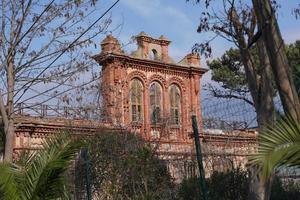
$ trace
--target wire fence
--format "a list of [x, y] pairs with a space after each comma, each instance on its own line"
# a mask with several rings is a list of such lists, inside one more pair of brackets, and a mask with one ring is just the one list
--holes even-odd
[[235, 100], [229, 99], [231, 100], [217, 98], [213, 97], [207, 97], [202, 100], [202, 107], [203, 125], [204, 129], [216, 129], [227, 130], [246, 129], [253, 128], [257, 127], [256, 114], [253, 106], [243, 101], [239, 100]]
[[[204, 98], [203, 97], [201, 103], [202, 107], [203, 127], [205, 129], [217, 129], [230, 131], [233, 130], [242, 130], [253, 129], [257, 128], [257, 116], [254, 107], [246, 102], [242, 100], [230, 99], [225, 99], [214, 97], [209, 96]], [[274, 100], [275, 108], [277, 113], [283, 113], [282, 105], [279, 98], [275, 96]]]

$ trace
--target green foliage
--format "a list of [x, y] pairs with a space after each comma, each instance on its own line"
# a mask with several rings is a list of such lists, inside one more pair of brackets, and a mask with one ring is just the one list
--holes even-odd
[[[211, 177], [206, 180], [207, 184], [208, 194], [208, 200], [243, 200], [247, 199], [249, 186], [249, 176], [248, 172], [239, 169], [235, 169], [228, 172], [214, 172]], [[300, 184], [294, 181], [290, 180], [284, 182], [276, 176], [275, 176], [271, 191], [271, 196], [270, 200], [300, 200]], [[199, 182], [198, 178], [194, 177], [183, 181], [179, 186], [178, 193], [179, 199], [186, 200], [199, 200]]]
[[294, 79], [294, 83], [296, 87], [299, 98], [300, 96], [300, 40], [297, 40], [295, 43], [288, 45], [286, 49], [287, 49], [287, 54], [289, 61], [289, 63], [292, 69], [293, 79]]
[[144, 142], [141, 138], [129, 133], [121, 133], [114, 131], [111, 132], [105, 131], [92, 138], [89, 143], [89, 151], [91, 167], [92, 181], [91, 179], [93, 194], [96, 195], [100, 199], [174, 199], [174, 185], [166, 167], [157, 157], [153, 148], [148, 144]]
[[[241, 58], [239, 50], [231, 48], [225, 52], [221, 57], [213, 60], [207, 63], [208, 67], [212, 70], [212, 80], [220, 83], [222, 88], [228, 92], [225, 94], [233, 94], [244, 95], [249, 92], [248, 86], [243, 64]], [[287, 55], [293, 76], [294, 81], [299, 97], [300, 95], [300, 39], [294, 43], [286, 46]], [[259, 65], [258, 54], [256, 50], [252, 49], [251, 52], [254, 58], [256, 69], [259, 75], [261, 67]], [[221, 91], [216, 90], [216, 88], [210, 87], [209, 89], [214, 93], [219, 94], [223, 94], [223, 95], [216, 95], [214, 96], [225, 97], [229, 95], [224, 95]]]
[[247, 82], [245, 74], [244, 69], [239, 50], [231, 48], [225, 52], [221, 57], [211, 61], [212, 62], [207, 62], [207, 64], [212, 71], [212, 80], [216, 81], [221, 83], [223, 88], [226, 89], [235, 90], [246, 89], [247, 87]]
[[179, 186], [178, 193], [178, 197], [183, 200], [198, 200], [200, 195], [199, 180], [197, 177], [193, 177], [188, 179], [183, 180], [181, 184]]
[[227, 172], [214, 172], [208, 181], [208, 183], [210, 199], [215, 200], [219, 199], [226, 200], [231, 200], [233, 199], [238, 200], [242, 200], [246, 199], [248, 194], [249, 182], [248, 173], [239, 169], [234, 169], [234, 170]]
[[[249, 181], [247, 172], [238, 169], [234, 169], [233, 171], [225, 172], [214, 172], [211, 177], [206, 180], [207, 184], [208, 194], [208, 200], [218, 200], [220, 199], [225, 200], [231, 200], [233, 199], [238, 200], [242, 200], [246, 199], [248, 192], [248, 187]], [[181, 184], [179, 188], [178, 195], [180, 199], [185, 200], [199, 200], [199, 179], [195, 177], [190, 179], [184, 180]]]
[[68, 134], [61, 134], [61, 135], [48, 138], [43, 142], [42, 149], [25, 153], [17, 163], [0, 163], [0, 199], [7, 200], [22, 200], [55, 199], [69, 199], [67, 191], [67, 183], [65, 180], [65, 174], [69, 166], [82, 145], [82, 143], [70, 138]]
[[295, 181], [291, 180], [288, 180], [285, 182], [282, 181], [276, 176], [273, 182], [271, 192], [270, 200], [300, 200], [300, 184]]
[[282, 168], [293, 167], [300, 167], [300, 123], [297, 122], [290, 118], [286, 117], [277, 122], [274, 127], [268, 127], [264, 130], [258, 135], [258, 144], [259, 144], [257, 153], [254, 154], [249, 157], [250, 162], [252, 165], [256, 165], [260, 167], [262, 175], [262, 178], [266, 180], [274, 171]]

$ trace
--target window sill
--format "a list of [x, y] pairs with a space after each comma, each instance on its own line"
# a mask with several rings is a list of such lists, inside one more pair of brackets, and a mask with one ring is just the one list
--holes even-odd
[[153, 128], [160, 127], [164, 124], [161, 123], [154, 123], [150, 124], [151, 129], [153, 126]]
[[170, 128], [178, 129], [182, 127], [182, 125], [180, 124], [172, 124], [171, 123]]
[[131, 125], [134, 126], [142, 126], [143, 124], [142, 120], [141, 122], [131, 122]]

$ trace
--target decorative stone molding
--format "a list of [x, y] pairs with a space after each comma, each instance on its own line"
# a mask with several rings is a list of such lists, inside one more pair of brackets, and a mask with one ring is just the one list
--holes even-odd
[[129, 86], [130, 81], [135, 78], [139, 79], [142, 83], [145, 89], [147, 87], [148, 83], [147, 78], [145, 74], [139, 71], [134, 71], [130, 73], [127, 77], [127, 83]]
[[186, 90], [186, 85], [182, 79], [178, 77], [174, 76], [172, 77], [167, 80], [167, 84], [166, 85], [168, 89], [170, 86], [170, 85], [175, 84], [180, 88], [182, 95]]
[[160, 75], [156, 74], [152, 75], [148, 80], [148, 86], [146, 87], [150, 87], [151, 83], [155, 81], [159, 82], [162, 87], [163, 91], [166, 87], [166, 79]]

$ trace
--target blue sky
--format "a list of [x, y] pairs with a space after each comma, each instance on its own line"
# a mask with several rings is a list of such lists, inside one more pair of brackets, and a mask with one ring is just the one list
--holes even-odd
[[[186, 0], [121, 0], [119, 4], [114, 8], [111, 14], [114, 26], [122, 24], [121, 28], [117, 29], [113, 34], [124, 44], [129, 43], [131, 36], [137, 35], [140, 31], [144, 31], [148, 34], [154, 37], [158, 37], [162, 34], [172, 41], [169, 52], [176, 62], [178, 61], [191, 51], [192, 46], [198, 42], [202, 42], [211, 38], [213, 34], [200, 34], [196, 32], [201, 13], [204, 9], [203, 4], [196, 4], [191, 0], [187, 3]], [[282, 35], [286, 43], [291, 43], [300, 38], [300, 19], [297, 20], [292, 14], [292, 9], [296, 7], [300, 4], [300, 0], [278, 0], [281, 7], [278, 11], [278, 20]], [[224, 113], [232, 115], [235, 113], [238, 117], [232, 120], [241, 120], [241, 116], [246, 117], [244, 120], [248, 122], [251, 121], [251, 125], [255, 127], [255, 117], [255, 113], [252, 107], [248, 105], [241, 105], [242, 110], [233, 110], [233, 113], [229, 113], [227, 109]], [[228, 49], [233, 45], [221, 38], [217, 38], [212, 44], [213, 58], [219, 57]], [[210, 81], [211, 73], [207, 73], [202, 79], [202, 86]], [[108, 0], [99, 4], [103, 10], [115, 1]], [[218, 3], [222, 0], [214, 0], [214, 10], [219, 9]], [[128, 51], [135, 49], [135, 45], [127, 45], [125, 49]], [[206, 60], [203, 56], [201, 59], [201, 65], [206, 68]], [[204, 101], [207, 96], [206, 92], [202, 90], [202, 100]], [[252, 1], [249, 0], [242, 0], [244, 4]], [[222, 106], [233, 107], [232, 104], [227, 104]], [[225, 118], [231, 118], [226, 115]], [[239, 104], [235, 103], [235, 107]]]
[[[197, 26], [199, 22], [200, 14], [203, 9], [203, 5], [192, 3], [194, 1], [187, 2], [184, 0], [121, 0], [117, 6], [113, 9], [112, 14], [113, 25], [122, 24], [122, 27], [113, 33], [120, 39], [122, 43], [127, 43], [130, 39], [130, 37], [137, 34], [141, 31], [144, 31], [154, 37], [158, 37], [162, 34], [172, 41], [170, 48], [170, 53], [177, 61], [190, 51], [194, 43], [204, 41], [211, 38], [211, 34], [200, 34], [196, 32]], [[287, 43], [294, 42], [297, 38], [300, 39], [300, 20], [291, 15], [292, 9], [296, 7], [300, 2], [299, 0], [281, 0], [280, 3], [281, 7], [278, 13], [279, 23], [284, 38]], [[231, 44], [220, 38], [213, 43], [213, 56], [216, 57], [222, 55], [226, 49], [230, 48]], [[103, 9], [114, 2], [113, 0], [106, 1], [100, 1], [99, 4]], [[135, 47], [127, 47], [128, 50]], [[214, 0], [216, 3], [221, 0]]]
[[[119, 39], [122, 44], [126, 44], [130, 41], [132, 37], [143, 31], [154, 37], [158, 37], [163, 34], [167, 38], [172, 41], [169, 52], [176, 62], [178, 61], [191, 51], [192, 46], [198, 42], [202, 42], [211, 38], [212, 34], [200, 34], [196, 32], [199, 21], [200, 15], [203, 9], [203, 5], [190, 2], [187, 3], [186, 0], [121, 0], [110, 13], [113, 22], [110, 29], [114, 29], [113, 34]], [[288, 43], [290, 43], [300, 38], [300, 21], [291, 15], [292, 9], [296, 7], [300, 2], [299, 0], [279, 0], [282, 7], [278, 12], [279, 23], [284, 40]], [[213, 58], [219, 57], [228, 49], [233, 45], [221, 38], [212, 42]], [[96, 10], [90, 17], [90, 21], [93, 21], [97, 18], [109, 7], [113, 4], [115, 0], [99, 0], [96, 6]], [[90, 50], [92, 55], [100, 52], [100, 42], [106, 35], [102, 35], [94, 39], [98, 46]], [[207, 73], [202, 80], [202, 87], [205, 83], [210, 82], [210, 73]], [[133, 44], [124, 46], [126, 51], [132, 51], [137, 47]], [[88, 80], [91, 74], [83, 74], [81, 77], [82, 80]], [[202, 67], [206, 67], [206, 58], [201, 58]], [[219, 9], [217, 3], [223, 1], [219, 0], [215, 0], [215, 9]], [[202, 90], [202, 98], [204, 99], [208, 96]], [[27, 93], [27, 96], [32, 95], [32, 91]], [[95, 70], [100, 70], [97, 65]], [[251, 0], [245, 0], [248, 2]]]

